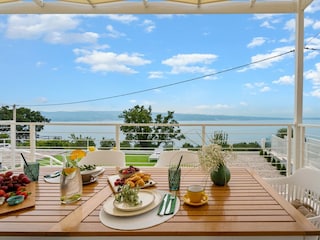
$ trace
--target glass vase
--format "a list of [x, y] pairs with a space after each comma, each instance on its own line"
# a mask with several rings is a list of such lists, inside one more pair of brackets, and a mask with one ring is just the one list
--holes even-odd
[[81, 199], [82, 191], [82, 178], [79, 167], [64, 167], [62, 170], [60, 177], [60, 183], [61, 203], [64, 204], [68, 204], [73, 203]]
[[223, 186], [227, 185], [230, 180], [231, 176], [230, 171], [227, 166], [226, 167], [223, 163], [222, 166], [221, 164], [217, 170], [217, 171], [212, 170], [211, 173], [211, 179], [214, 184], [218, 186]]

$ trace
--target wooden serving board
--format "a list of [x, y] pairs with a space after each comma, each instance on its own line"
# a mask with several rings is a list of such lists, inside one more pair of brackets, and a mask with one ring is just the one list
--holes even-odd
[[23, 209], [35, 206], [36, 185], [36, 182], [32, 182], [26, 185], [26, 191], [32, 193], [21, 203], [17, 205], [11, 206], [9, 206], [6, 202], [2, 205], [0, 205], [0, 214], [2, 214], [6, 213]]

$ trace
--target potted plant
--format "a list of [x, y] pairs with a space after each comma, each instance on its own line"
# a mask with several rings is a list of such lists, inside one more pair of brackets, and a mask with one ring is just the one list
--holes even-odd
[[201, 150], [198, 153], [200, 165], [202, 169], [210, 174], [211, 179], [214, 184], [218, 186], [223, 186], [227, 184], [230, 180], [231, 176], [230, 171], [226, 165], [226, 160], [232, 156], [232, 151], [228, 150], [223, 150], [221, 146], [217, 144], [211, 144], [209, 145], [203, 146]]

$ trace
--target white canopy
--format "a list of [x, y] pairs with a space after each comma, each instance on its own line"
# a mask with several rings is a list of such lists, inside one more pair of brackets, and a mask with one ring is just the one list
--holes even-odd
[[297, 13], [304, 10], [313, 0], [307, 0], [303, 1], [299, 0], [232, 0], [228, 1], [218, 0], [172, 0], [168, 1], [162, 0], [154, 0], [150, 1], [146, 0], [60, 0], [62, 1], [54, 0], [21, 0], [0, 0], [0, 14], [60, 14], [146, 14], [208, 14], [259, 13]]

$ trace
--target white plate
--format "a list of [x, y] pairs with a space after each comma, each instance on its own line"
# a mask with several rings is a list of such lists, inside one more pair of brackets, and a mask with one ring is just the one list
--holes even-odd
[[[82, 170], [81, 174], [86, 174], [90, 173], [95, 176], [94, 179], [94, 181], [92, 179], [90, 182], [86, 182], [83, 184], [87, 184], [91, 183], [97, 180], [96, 176], [97, 176], [103, 173], [106, 170], [102, 167], [97, 167], [97, 168], [93, 170], [83, 171]], [[52, 178], [43, 176], [45, 177], [43, 177], [44, 181], [45, 181], [49, 183], [60, 183], [60, 176], [59, 176]], [[93, 173], [95, 174], [92, 174]]]
[[153, 192], [148, 191], [144, 190], [140, 190], [138, 194], [139, 198], [139, 200], [141, 203], [135, 206], [129, 206], [128, 204], [121, 202], [117, 202], [115, 199], [114, 201], [114, 207], [122, 211], [136, 211], [144, 208], [151, 204], [154, 201], [155, 197], [153, 193]]
[[[154, 201], [152, 201], [152, 203], [145, 207], [139, 210], [135, 211], [123, 211], [116, 208], [113, 203], [114, 203], [114, 196], [109, 197], [104, 203], [103, 206], [103, 210], [108, 214], [113, 216], [126, 217], [139, 215], [149, 211], [153, 209], [158, 206], [161, 202], [162, 198], [162, 194], [158, 191], [149, 191], [153, 193], [154, 197]], [[147, 191], [149, 190], [144, 190]]]
[[[119, 190], [119, 186], [115, 186], [114, 184], [116, 180], [120, 178], [119, 175], [110, 175], [109, 177], [108, 175], [108, 180], [114, 191], [114, 192], [118, 192]], [[151, 178], [144, 186], [140, 186], [140, 188], [145, 188], [150, 187], [156, 185], [156, 182]]]
[[91, 170], [87, 170], [81, 171], [81, 175], [89, 174], [94, 175], [98, 174], [96, 175], [98, 175], [102, 173], [103, 170], [104, 172], [104, 168], [100, 167], [97, 166], [96, 168]]

